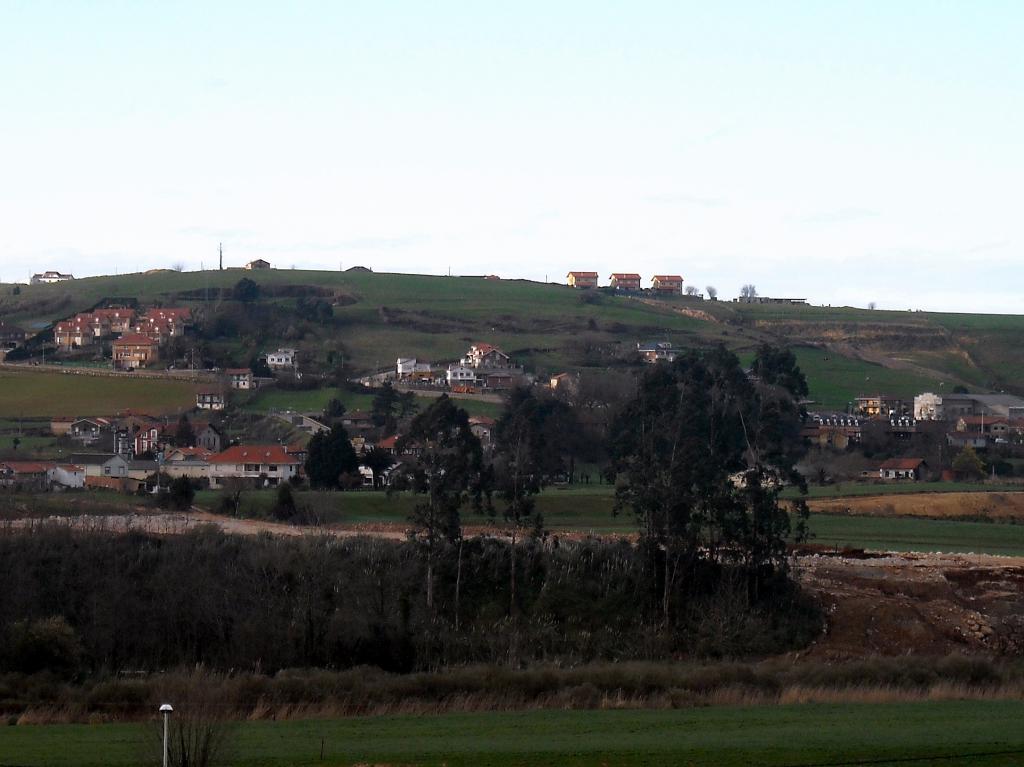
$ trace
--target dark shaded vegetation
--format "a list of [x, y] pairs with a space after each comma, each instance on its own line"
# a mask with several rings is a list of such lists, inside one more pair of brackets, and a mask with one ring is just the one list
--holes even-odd
[[[0, 537], [0, 636], [0, 671], [48, 670], [57, 679], [126, 671], [150, 672], [199, 663], [212, 669], [272, 672], [289, 667], [348, 668], [365, 664], [403, 673], [471, 662], [507, 663], [514, 639], [508, 629], [508, 543], [489, 538], [435, 542], [432, 579], [419, 544], [367, 539], [350, 540], [229, 536], [209, 529], [175, 537], [73, 533], [65, 529], [41, 527], [33, 532], [9, 532]], [[680, 655], [728, 657], [772, 653], [804, 645], [821, 630], [817, 608], [782, 576], [753, 603], [733, 572], [707, 568], [677, 593], [687, 595], [686, 608], [667, 624], [649, 602], [643, 553], [629, 543], [567, 543], [527, 541], [518, 548], [518, 659], [522, 662], [586, 662], [600, 660], [655, 659]], [[426, 602], [427, 584], [431, 582], [433, 605]]]
[[211, 719], [282, 718], [315, 714], [343, 716], [404, 711], [432, 711], [545, 708], [600, 708], [608, 700], [661, 708], [683, 708], [733, 702], [778, 703], [786, 698], [837, 701], [879, 690], [893, 699], [912, 699], [943, 688], [961, 691], [961, 697], [984, 697], [987, 692], [1019, 689], [1024, 683], [1024, 663], [953, 655], [941, 657], [873, 658], [836, 664], [808, 661], [795, 665], [786, 661], [677, 663], [626, 662], [567, 667], [543, 665], [517, 670], [505, 666], [473, 665], [447, 670], [399, 674], [365, 666], [339, 671], [290, 668], [269, 674], [200, 672], [166, 673], [138, 679], [103, 674], [78, 683], [62, 680], [49, 673], [11, 673], [0, 675], [0, 715], [14, 717], [26, 711], [52, 711], [51, 717], [65, 722], [148, 718], [163, 700], [190, 700], [190, 692], [201, 688], [203, 698], [217, 702]]

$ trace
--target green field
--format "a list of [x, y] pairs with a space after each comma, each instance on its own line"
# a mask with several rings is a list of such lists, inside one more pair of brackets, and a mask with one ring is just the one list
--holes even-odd
[[[911, 760], [931, 765], [1024, 765], [1024, 701], [957, 701], [920, 703], [723, 707], [659, 710], [536, 711], [239, 723], [233, 732], [233, 765], [240, 767], [280, 767], [362, 765], [445, 765], [455, 767], [588, 765], [632, 767], [786, 765], [897, 764]], [[159, 754], [154, 725], [115, 724], [0, 727], [0, 764], [27, 767], [112, 767], [137, 764], [142, 742], [148, 753]]]
[[1024, 524], [973, 522], [902, 517], [855, 516], [826, 514], [811, 514], [809, 522], [813, 537], [811, 543], [832, 546], [894, 551], [965, 553], [980, 553], [1013, 556], [1024, 556]]
[[[894, 517], [811, 514], [812, 543], [828, 546], [901, 551], [968, 552], [1024, 556], [1024, 526], [1005, 522], [992, 523], [916, 517]], [[614, 516], [612, 488], [607, 485], [588, 486], [546, 490], [537, 498], [537, 508], [543, 513], [545, 526], [552, 533], [580, 532], [595, 534], [623, 534], [636, 532], [636, 523], [629, 512]], [[297, 494], [297, 501], [316, 511], [325, 524], [360, 525], [406, 523], [417, 499], [410, 494], [395, 494], [389, 498], [385, 492], [323, 492], [305, 491]], [[248, 516], [268, 516], [275, 499], [273, 491], [252, 491], [242, 495], [242, 514]], [[463, 525], [502, 527], [500, 502], [496, 501], [495, 518], [478, 515], [468, 510], [463, 515]], [[216, 490], [197, 493], [196, 504], [216, 510], [221, 496]]]
[[0, 414], [2, 418], [52, 416], [92, 416], [111, 415], [127, 410], [154, 415], [174, 413], [191, 409], [195, 403], [195, 384], [163, 379], [79, 375], [5, 370], [0, 371]]
[[[349, 412], [356, 411], [368, 412], [372, 408], [373, 395], [330, 388], [302, 391], [291, 391], [273, 388], [269, 388], [258, 392], [240, 405], [244, 411], [255, 413], [264, 413], [274, 410], [294, 410], [298, 412], [322, 412], [331, 398], [338, 398]], [[497, 417], [501, 413], [503, 406], [493, 402], [460, 398], [455, 400], [456, 404], [472, 416], [482, 416]], [[417, 401], [421, 410], [429, 406], [433, 398], [418, 396]]]

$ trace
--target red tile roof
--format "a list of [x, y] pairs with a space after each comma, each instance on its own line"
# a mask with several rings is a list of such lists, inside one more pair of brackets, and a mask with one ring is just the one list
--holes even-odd
[[684, 279], [678, 275], [654, 275], [653, 279], [661, 281], [681, 281]]
[[297, 464], [301, 463], [295, 456], [291, 455], [280, 445], [237, 445], [209, 458], [210, 464], [232, 464], [255, 463], [280, 464]]
[[925, 463], [924, 459], [920, 458], [897, 458], [887, 460], [881, 464], [880, 469], [887, 470], [915, 470]]
[[609, 279], [621, 279], [640, 280], [641, 278], [640, 274], [630, 273], [613, 273]]
[[158, 346], [158, 342], [147, 336], [137, 333], [129, 333], [112, 342], [114, 346]]
[[17, 461], [5, 461], [1, 464], [7, 467], [13, 472], [17, 474], [37, 474], [44, 473], [55, 466], [55, 463], [45, 462]]
[[598, 272], [584, 271], [570, 271], [567, 276], [581, 277], [590, 278], [598, 278]]

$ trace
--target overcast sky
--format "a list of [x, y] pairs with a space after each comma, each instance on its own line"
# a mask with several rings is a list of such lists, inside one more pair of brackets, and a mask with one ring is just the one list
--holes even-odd
[[762, 294], [806, 297], [816, 303], [1019, 313], [1021, 307], [1024, 152], [1024, 2], [641, 2], [441, 2], [59, 2], [0, 0], [0, 280], [26, 280], [32, 271], [52, 268], [84, 275], [185, 264], [188, 269], [214, 266], [219, 241], [231, 266], [262, 256], [278, 268], [369, 266], [377, 271], [478, 274], [561, 280], [569, 269], [681, 274], [692, 285], [716, 285], [725, 298], [752, 281]]

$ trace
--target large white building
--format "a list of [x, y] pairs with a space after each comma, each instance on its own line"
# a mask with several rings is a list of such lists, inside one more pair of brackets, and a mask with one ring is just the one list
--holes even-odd
[[294, 367], [296, 360], [297, 350], [288, 348], [286, 349], [279, 349], [266, 355], [267, 366], [273, 369], [285, 369]]
[[75, 279], [72, 274], [64, 274], [58, 271], [50, 270], [44, 272], [35, 274], [31, 277], [30, 284], [48, 284], [71, 280]]

